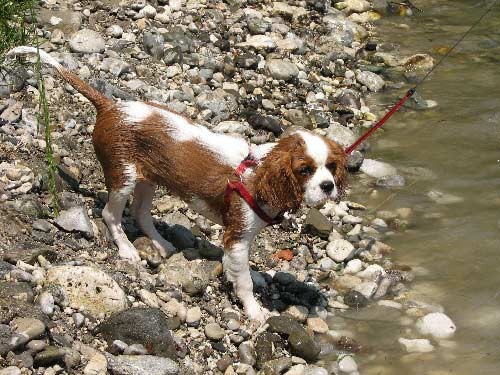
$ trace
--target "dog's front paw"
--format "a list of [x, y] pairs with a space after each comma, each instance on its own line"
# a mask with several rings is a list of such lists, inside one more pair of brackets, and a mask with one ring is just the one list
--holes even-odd
[[262, 323], [264, 323], [271, 315], [270, 311], [267, 309], [261, 306], [259, 303], [255, 302], [256, 303], [252, 303], [245, 306], [245, 312], [248, 317], [252, 320], [256, 320]]
[[141, 261], [141, 259], [137, 250], [132, 246], [133, 247], [123, 247], [119, 248], [119, 250], [118, 254], [122, 259], [131, 261], [132, 262], [137, 262]]

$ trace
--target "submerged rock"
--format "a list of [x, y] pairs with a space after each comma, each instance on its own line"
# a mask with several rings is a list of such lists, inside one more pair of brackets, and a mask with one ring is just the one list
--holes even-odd
[[445, 339], [449, 338], [455, 334], [456, 327], [452, 320], [446, 315], [442, 313], [438, 312], [434, 312], [426, 315], [418, 320], [416, 324], [418, 331], [422, 334], [427, 335], [431, 335], [437, 339]]

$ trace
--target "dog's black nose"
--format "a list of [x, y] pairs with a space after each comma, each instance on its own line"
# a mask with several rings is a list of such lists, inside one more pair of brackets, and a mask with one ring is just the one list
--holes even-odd
[[322, 190], [324, 192], [328, 194], [331, 193], [334, 188], [335, 185], [334, 185], [333, 181], [322, 181], [324, 182], [320, 183], [320, 187]]

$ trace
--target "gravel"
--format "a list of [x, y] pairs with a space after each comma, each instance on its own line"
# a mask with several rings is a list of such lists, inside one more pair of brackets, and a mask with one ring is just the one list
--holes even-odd
[[[350, 312], [366, 314], [366, 321], [386, 319], [397, 325], [401, 316], [413, 318], [396, 332], [412, 327], [411, 340], [451, 338], [456, 327], [451, 321], [426, 315], [436, 311], [405, 296], [413, 273], [391, 263], [392, 248], [383, 242], [385, 236], [403, 229], [421, 209], [375, 213], [367, 197], [367, 208], [351, 201], [327, 202], [323, 208], [302, 208], [279, 226], [265, 228], [252, 245], [251, 272], [258, 298], [274, 314], [263, 327], [247, 319], [222, 273], [222, 228], [194, 212], [185, 203], [161, 190], [151, 204], [155, 223], [160, 233], [175, 245], [175, 254], [163, 260], [125, 209], [123, 224], [126, 234], [137, 247], [143, 260], [134, 264], [119, 259], [101, 215], [107, 196], [101, 169], [91, 143], [95, 112], [91, 105], [67, 85], [48, 73], [44, 78], [51, 112], [53, 155], [59, 166], [56, 183], [61, 203], [61, 213], [54, 215], [44, 161], [45, 138], [37, 129], [37, 85], [32, 69], [18, 68], [0, 76], [0, 147], [3, 157], [0, 168], [0, 372], [57, 374], [67, 370], [79, 374], [158, 374], [273, 373], [320, 375], [358, 369], [351, 355], [335, 363], [332, 353], [352, 354], [364, 347], [355, 341], [356, 325], [344, 317]], [[270, 143], [293, 126], [311, 129], [347, 147], [376, 117], [365, 104], [366, 91], [389, 90], [396, 83], [375, 73], [402, 63], [416, 68], [433, 64], [429, 56], [406, 58], [377, 50], [380, 41], [371, 44], [372, 56], [357, 48], [372, 39], [372, 26], [353, 20], [365, 18], [371, 3], [364, 0], [348, 0], [341, 2], [242, 2], [238, 3], [185, 1], [66, 2], [41, 1], [39, 29], [45, 51], [105, 94], [123, 100], [158, 101], [213, 131], [241, 136], [252, 144]], [[351, 184], [375, 195], [379, 187], [399, 187], [424, 171], [398, 170], [386, 163], [365, 158], [370, 146], [364, 143], [350, 160]], [[427, 198], [439, 204], [459, 203], [462, 199], [432, 189]], [[378, 353], [376, 341], [365, 343]], [[364, 356], [363, 367], [372, 360]]]

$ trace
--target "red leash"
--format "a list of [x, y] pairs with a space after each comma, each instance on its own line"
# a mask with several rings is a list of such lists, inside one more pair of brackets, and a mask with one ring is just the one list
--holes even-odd
[[374, 132], [379, 128], [399, 109], [415, 92], [415, 88], [411, 88], [413, 89], [408, 90], [404, 97], [399, 100], [384, 116], [384, 117], [377, 122], [377, 123], [345, 150], [346, 154], [350, 154], [353, 151], [363, 142]]
[[235, 170], [235, 174], [239, 180], [235, 181], [231, 181], [229, 180], [225, 190], [224, 199], [226, 210], [229, 208], [231, 195], [235, 190], [240, 196], [261, 219], [269, 225], [277, 224], [283, 221], [283, 217], [280, 215], [274, 219], [265, 213], [255, 200], [247, 189], [242, 180], [242, 176], [246, 169], [258, 165], [258, 162], [250, 155], [245, 158]]

